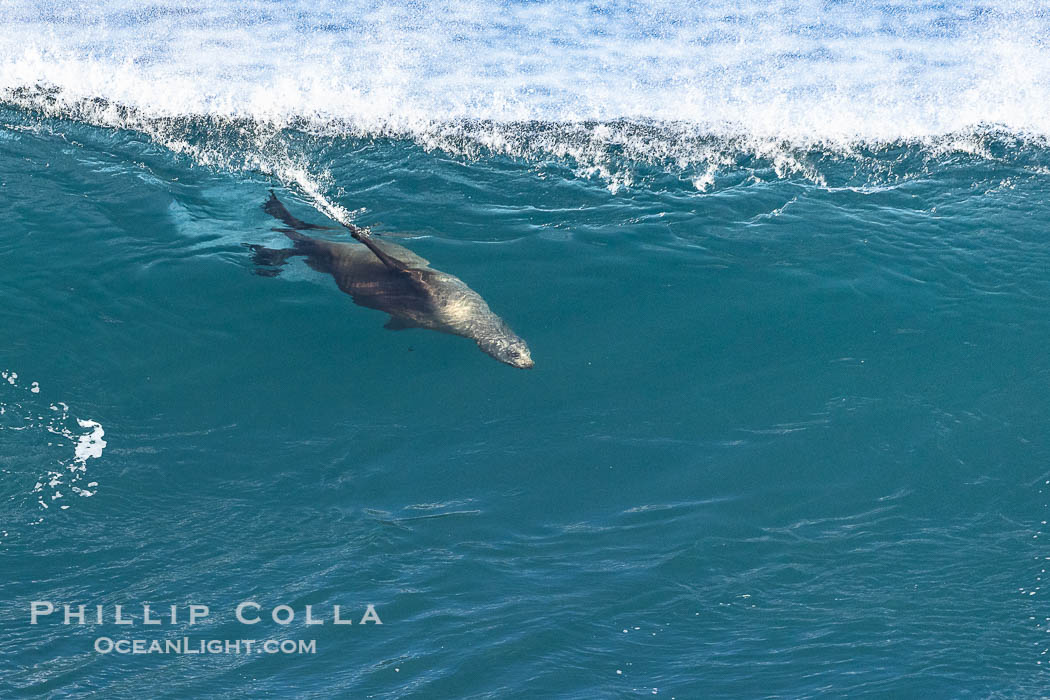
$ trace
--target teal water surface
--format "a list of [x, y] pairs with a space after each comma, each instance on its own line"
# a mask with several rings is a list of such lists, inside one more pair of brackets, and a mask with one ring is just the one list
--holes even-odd
[[[330, 279], [295, 261], [277, 278], [253, 275], [247, 243], [282, 244], [261, 206], [272, 186], [298, 217], [323, 221], [303, 189], [262, 169], [211, 167], [133, 130], [101, 127], [9, 106], [0, 115], [0, 370], [0, 503], [0, 695], [132, 697], [882, 697], [1035, 697], [1045, 692], [1050, 609], [1043, 602], [1048, 481], [1050, 150], [994, 131], [972, 137], [974, 148], [937, 150], [906, 141], [846, 154], [815, 149], [792, 152], [800, 167], [785, 174], [774, 159], [733, 150], [705, 189], [690, 174], [634, 162], [626, 190], [574, 169], [572, 158], [460, 157], [395, 138], [282, 133], [281, 140], [331, 172], [324, 196], [469, 284], [530, 344], [536, 368], [525, 372], [499, 364], [462, 338], [422, 330], [384, 331], [385, 315], [353, 305]], [[315, 639], [315, 654], [99, 654], [102, 636], [114, 639]], [[60, 611], [30, 626], [31, 601], [107, 606], [104, 624], [63, 625]], [[212, 614], [197, 624], [143, 625], [143, 606], [208, 605]], [[216, 147], [236, 140], [218, 127], [189, 124], [186, 141]], [[262, 623], [238, 624], [232, 610], [243, 600], [261, 604]], [[77, 447], [95, 428], [104, 429], [105, 449], [88, 458]], [[291, 625], [275, 625], [267, 613], [283, 603], [297, 611]], [[333, 605], [352, 612], [353, 626], [332, 625]], [[136, 620], [127, 628], [113, 623], [117, 603]], [[384, 624], [356, 624], [371, 603]], [[327, 624], [305, 625], [308, 604]]]

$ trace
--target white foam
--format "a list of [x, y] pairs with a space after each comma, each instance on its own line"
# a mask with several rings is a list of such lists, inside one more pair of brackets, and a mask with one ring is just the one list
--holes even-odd
[[[15, 395], [15, 400], [0, 404], [0, 415], [4, 415], [4, 421], [0, 423], [0, 430], [10, 430], [25, 434], [32, 442], [34, 433], [59, 435], [64, 441], [45, 443], [48, 449], [61, 450], [65, 454], [56, 454], [51, 461], [58, 466], [36, 478], [31, 491], [42, 509], [49, 509], [49, 502], [66, 498], [67, 494], [61, 490], [64, 486], [80, 497], [91, 497], [97, 492], [98, 482], [93, 480], [86, 484], [87, 488], [80, 486], [87, 470], [88, 461], [100, 458], [107, 444], [103, 427], [97, 421], [69, 416], [69, 406], [63, 402], [39, 403], [40, 386], [38, 382], [33, 382], [30, 387], [18, 387], [16, 371], [2, 370], [0, 376], [5, 382], [0, 384], [7, 392], [25, 392]], [[67, 450], [73, 445], [72, 456]], [[62, 505], [60, 509], [68, 509], [69, 505]]]
[[[976, 125], [994, 124], [1018, 131], [1050, 134], [1050, 47], [1046, 40], [1050, 18], [1036, 2], [963, 0], [946, 7], [930, 2], [865, 4], [774, 1], [766, 3], [649, 3], [610, 8], [564, 0], [541, 3], [504, 3], [491, 0], [450, 0], [438, 3], [315, 3], [304, 0], [271, 5], [247, 1], [217, 4], [196, 0], [78, 4], [14, 0], [0, 6], [0, 90], [49, 84], [61, 89], [63, 101], [103, 98], [155, 117], [204, 114], [280, 122], [342, 120], [369, 133], [406, 133], [421, 139], [442, 138], [441, 125], [457, 120], [490, 120], [498, 122], [641, 119], [701, 125], [707, 130], [811, 141], [910, 138], [965, 131]], [[494, 131], [486, 145], [500, 149], [501, 134]]]
[[97, 421], [77, 419], [81, 428], [91, 428], [91, 433], [79, 436], [75, 449], [74, 463], [78, 464], [82, 470], [86, 468], [85, 464], [88, 459], [99, 458], [107, 444], [103, 437], [105, 433], [101, 425]]

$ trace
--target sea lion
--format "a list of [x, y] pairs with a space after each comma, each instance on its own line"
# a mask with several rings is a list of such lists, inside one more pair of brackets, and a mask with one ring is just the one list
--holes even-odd
[[253, 261], [264, 269], [257, 270], [261, 275], [274, 276], [291, 257], [305, 256], [307, 265], [320, 272], [331, 274], [340, 289], [351, 297], [356, 304], [388, 313], [391, 317], [384, 327], [391, 330], [425, 328], [473, 339], [481, 350], [500, 361], [517, 368], [532, 368], [534, 364], [527, 345], [501, 318], [491, 311], [484, 299], [457, 277], [430, 267], [428, 261], [397, 244], [377, 241], [366, 229], [344, 224], [358, 243], [328, 241], [304, 235], [300, 231], [334, 228], [307, 223], [293, 216], [271, 191], [270, 198], [263, 206], [264, 211], [283, 222], [287, 227], [274, 229], [283, 233], [293, 242], [293, 248], [275, 249], [252, 244]]

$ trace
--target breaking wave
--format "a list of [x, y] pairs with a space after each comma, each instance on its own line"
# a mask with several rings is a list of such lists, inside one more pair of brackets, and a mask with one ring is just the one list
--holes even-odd
[[715, 4], [629, 3], [614, 9], [558, 1], [533, 3], [492, 2], [368, 3], [348, 7], [333, 3], [116, 3], [94, 8], [71, 3], [12, 2], [0, 9], [0, 94], [6, 103], [36, 113], [145, 132], [155, 141], [206, 166], [261, 171], [299, 185], [328, 213], [345, 222], [352, 214], [330, 200], [330, 173], [287, 132], [321, 138], [400, 139], [466, 159], [498, 155], [537, 161], [561, 159], [571, 163], [577, 176], [603, 178], [615, 191], [639, 178], [630, 164], [643, 164], [682, 175], [702, 191], [743, 159], [760, 158], [780, 177], [799, 175], [823, 185], [813, 153], [858, 158], [914, 146], [934, 155], [955, 150], [987, 156], [1001, 144], [1043, 145], [1050, 134], [1050, 46], [1050, 14], [1037, 3], [813, 3]]

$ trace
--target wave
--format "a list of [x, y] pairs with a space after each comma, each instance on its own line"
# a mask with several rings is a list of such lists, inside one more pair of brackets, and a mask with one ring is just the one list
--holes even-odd
[[217, 6], [197, 1], [151, 3], [119, 2], [97, 7], [16, 0], [0, 8], [0, 92], [38, 86], [53, 86], [70, 103], [97, 98], [136, 109], [149, 117], [206, 115], [290, 124], [301, 120], [346, 123], [365, 133], [413, 135], [424, 141], [434, 135], [436, 124], [472, 120], [502, 123], [652, 121], [690, 125], [695, 131], [811, 144], [820, 142], [891, 141], [933, 137], [989, 126], [1020, 134], [1050, 135], [1050, 46], [1050, 13], [1037, 3], [791, 3], [628, 3], [613, 9], [564, 1], [516, 3], [487, 0], [356, 4], [232, 2]]
[[[407, 144], [422, 151], [439, 151], [467, 162], [503, 157], [523, 164], [541, 176], [565, 176], [598, 181], [614, 193], [626, 188], [649, 188], [714, 192], [741, 184], [793, 179], [823, 187], [843, 187], [878, 190], [923, 178], [951, 163], [983, 163], [1041, 176], [1050, 171], [1050, 144], [1045, 136], [1015, 133], [988, 125], [936, 136], [893, 141], [810, 142], [760, 137], [750, 133], [711, 132], [692, 123], [625, 119], [607, 122], [501, 122], [471, 119], [439, 121], [408, 131], [391, 128], [369, 129], [344, 120], [301, 119], [277, 121], [219, 115], [155, 116], [146, 111], [99, 98], [72, 100], [58, 88], [15, 89], [0, 97], [0, 126], [12, 131], [46, 130], [66, 137], [80, 126], [135, 132], [195, 165], [221, 171], [263, 174], [299, 190], [330, 218], [349, 224], [361, 210], [349, 210], [338, 203], [357, 156], [383, 142]], [[95, 138], [82, 130], [75, 138]]]
[[142, 132], [152, 140], [207, 167], [267, 173], [299, 188], [330, 216], [346, 223], [354, 214], [336, 203], [332, 172], [303, 139], [399, 139], [468, 159], [492, 156], [567, 163], [577, 177], [600, 179], [614, 192], [643, 180], [646, 167], [686, 180], [699, 192], [716, 188], [719, 176], [756, 160], [776, 177], [800, 177], [823, 186], [831, 184], [818, 161], [825, 156], [858, 160], [866, 174], [846, 185], [881, 186], [900, 177], [901, 166], [871, 155], [920, 149], [930, 158], [957, 151], [989, 158], [1015, 141], [1042, 147], [1050, 136], [1050, 12], [1033, 3], [824, 3], [712, 4], [630, 3], [612, 9], [561, 1], [516, 3], [487, 0], [356, 4], [233, 2], [217, 6], [197, 1], [108, 4], [101, 6], [15, 0], [0, 7], [0, 100], [35, 114]]

